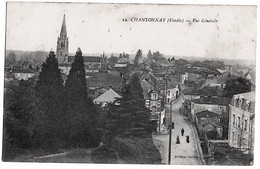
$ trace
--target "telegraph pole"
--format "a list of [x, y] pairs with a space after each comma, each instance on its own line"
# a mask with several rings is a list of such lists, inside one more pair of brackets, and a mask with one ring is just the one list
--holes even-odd
[[172, 100], [170, 103], [170, 119], [169, 130], [170, 128], [169, 135], [169, 148], [168, 161], [168, 165], [172, 164], [171, 163], [171, 146], [172, 132]]

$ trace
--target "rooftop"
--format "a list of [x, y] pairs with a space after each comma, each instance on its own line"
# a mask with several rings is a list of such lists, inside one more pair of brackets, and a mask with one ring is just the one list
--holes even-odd
[[230, 98], [222, 97], [202, 97], [198, 99], [193, 99], [192, 102], [198, 104], [205, 104], [218, 105], [222, 105], [226, 106], [231, 103], [231, 99]]
[[[82, 55], [84, 62], [101, 62], [101, 58], [98, 56], [83, 56]], [[68, 56], [68, 62], [73, 62], [75, 57], [76, 56]]]
[[251, 92], [243, 93], [234, 95], [233, 97], [238, 97], [246, 99], [246, 100], [255, 101], [255, 91], [253, 91]]
[[152, 88], [152, 87], [146, 80], [142, 80], [141, 82], [141, 86], [143, 90], [144, 99], [149, 99], [149, 90], [153, 89]]
[[151, 72], [149, 72], [145, 74], [141, 77], [141, 80], [150, 80], [159, 88], [161, 88], [161, 84], [159, 82]]
[[200, 123], [203, 127], [204, 126], [207, 124], [211, 124], [216, 127], [222, 127], [220, 125], [211, 121], [203, 121]]
[[104, 93], [99, 96], [95, 99], [94, 100], [93, 102], [98, 104], [101, 103], [113, 103], [117, 98], [121, 98], [121, 96], [114, 91], [114, 90], [110, 88], [109, 90], [108, 90]]
[[221, 116], [213, 112], [208, 110], [205, 110], [197, 113], [196, 112], [196, 116], [199, 118], [204, 118], [202, 117], [211, 118], [217, 117]]
[[92, 77], [87, 79], [88, 86], [91, 87], [103, 87], [107, 89], [109, 89], [111, 86], [113, 89], [117, 88], [121, 88], [122, 86], [123, 79], [121, 77], [119, 73], [113, 72], [96, 72], [92, 74]]
[[34, 70], [28, 69], [30, 68], [27, 68], [23, 69], [17, 69], [13, 70], [13, 73], [34, 73]]

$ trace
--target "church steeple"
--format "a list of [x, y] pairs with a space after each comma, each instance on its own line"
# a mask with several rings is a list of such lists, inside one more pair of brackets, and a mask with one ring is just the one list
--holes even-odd
[[67, 35], [66, 26], [65, 13], [64, 15], [62, 25], [60, 35], [61, 38], [63, 34], [64, 36], [65, 34], [65, 38]]
[[68, 39], [67, 35], [66, 26], [65, 14], [64, 14], [61, 28], [60, 37], [58, 37], [57, 46], [57, 50], [56, 54], [58, 59], [59, 64], [68, 62]]

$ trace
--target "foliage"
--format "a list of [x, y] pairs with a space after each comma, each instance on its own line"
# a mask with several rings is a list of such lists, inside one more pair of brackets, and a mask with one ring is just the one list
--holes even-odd
[[129, 54], [128, 54], [124, 52], [123, 53], [122, 55], [120, 52], [119, 59], [124, 58], [129, 58], [130, 57]]
[[245, 78], [241, 77], [236, 77], [238, 78], [231, 78], [226, 81], [226, 85], [224, 89], [224, 95], [225, 97], [229, 97], [232, 98], [232, 96], [236, 94], [250, 92], [251, 90], [251, 84], [249, 80]]
[[155, 146], [153, 142], [152, 137], [141, 138], [137, 137], [114, 137], [110, 144], [118, 153], [119, 158], [123, 160], [128, 163], [137, 164], [156, 164], [161, 163], [161, 156], [158, 150]]
[[76, 53], [75, 58], [68, 76], [68, 78], [65, 84], [65, 103], [66, 111], [65, 109], [66, 115], [65, 114], [66, 121], [66, 140], [69, 145], [76, 146], [86, 146], [90, 145], [95, 144], [97, 138], [94, 137], [94, 132], [96, 121], [95, 123], [96, 117], [96, 110], [92, 100], [88, 98], [87, 88], [85, 74], [84, 63], [81, 50], [79, 48]]
[[5, 62], [5, 66], [10, 66], [14, 64], [17, 58], [16, 54], [12, 51], [6, 56]]
[[111, 107], [116, 112], [113, 118], [114, 120], [114, 128], [112, 124], [112, 126], [118, 133], [128, 135], [140, 136], [144, 136], [144, 137], [151, 133], [150, 113], [148, 109], [145, 107], [145, 103], [143, 93], [138, 74], [134, 74], [131, 80], [129, 85], [125, 87], [125, 90], [123, 94], [123, 98], [119, 100], [121, 103], [118, 109]]
[[148, 59], [150, 59], [151, 60], [153, 56], [151, 50], [149, 50], [147, 54]]
[[39, 100], [38, 105], [40, 110], [44, 115], [42, 120], [44, 124], [43, 123], [44, 128], [41, 134], [46, 141], [44, 146], [52, 147], [56, 147], [55, 143], [58, 145], [62, 139], [64, 133], [62, 133], [63, 129], [63, 123], [62, 121], [64, 116], [63, 113], [63, 99], [62, 95], [63, 87], [63, 81], [61, 77], [60, 69], [58, 67], [58, 62], [53, 51], [51, 51], [48, 56], [45, 63], [42, 64], [42, 68], [39, 77], [39, 79], [36, 84], [36, 93]]
[[135, 57], [134, 62], [134, 64], [137, 68], [140, 63], [140, 59], [142, 59], [142, 52], [139, 48], [138, 50]]
[[27, 81], [21, 80], [18, 87], [12, 87], [11, 92], [6, 93], [5, 98], [5, 106], [3, 120], [4, 118], [3, 133], [3, 160], [8, 160], [12, 155], [12, 153], [17, 153], [17, 149], [22, 148], [30, 148], [37, 147], [40, 143], [36, 140], [37, 133], [42, 123], [41, 120], [41, 115], [37, 107], [37, 99], [35, 95], [35, 91], [34, 89], [35, 83], [32, 81]]
[[153, 59], [156, 61], [160, 60], [164, 58], [162, 54], [158, 51], [154, 52], [153, 53]]
[[98, 147], [93, 150], [91, 155], [92, 157], [92, 162], [97, 163], [109, 163], [114, 164], [112, 163], [117, 163], [117, 158], [116, 151], [112, 148], [111, 148], [107, 145], [102, 145]]
[[112, 55], [110, 56], [112, 57], [108, 58], [109, 63], [117, 63], [118, 58]]
[[190, 62], [184, 59], [177, 59], [179, 60], [175, 60], [176, 65], [181, 66], [181, 67], [186, 65], [190, 63]]

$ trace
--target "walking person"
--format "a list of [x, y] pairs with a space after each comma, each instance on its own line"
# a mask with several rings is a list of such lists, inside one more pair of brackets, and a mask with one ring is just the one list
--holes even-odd
[[184, 134], [184, 129], [182, 127], [181, 131], [182, 137]]
[[174, 122], [172, 122], [172, 129], [174, 129]]
[[186, 142], [189, 143], [190, 141], [189, 140], [189, 136], [186, 136]]
[[177, 136], [176, 144], [180, 144], [179, 136]]

